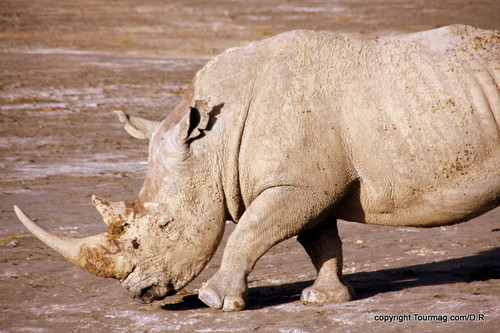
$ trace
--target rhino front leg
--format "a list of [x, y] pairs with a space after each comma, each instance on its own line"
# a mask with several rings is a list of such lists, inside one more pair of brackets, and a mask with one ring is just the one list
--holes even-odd
[[354, 298], [354, 294], [353, 290], [345, 281], [342, 276], [342, 243], [338, 234], [337, 225], [336, 221], [328, 221], [320, 224], [309, 230], [300, 233], [298, 239], [309, 255], [318, 273], [317, 279], [313, 285], [303, 290], [301, 295], [301, 299], [304, 303], [321, 305], [326, 303], [337, 302], [346, 302]]
[[221, 266], [217, 273], [202, 286], [199, 291], [199, 298], [208, 306], [226, 311], [235, 311], [243, 309], [246, 304], [247, 276], [252, 271], [257, 260], [274, 245], [299, 233], [306, 225], [315, 223], [325, 206], [318, 205], [317, 198], [308, 194], [296, 187], [288, 186], [281, 186], [267, 189], [258, 196], [245, 211], [236, 228], [229, 238], [223, 256]]

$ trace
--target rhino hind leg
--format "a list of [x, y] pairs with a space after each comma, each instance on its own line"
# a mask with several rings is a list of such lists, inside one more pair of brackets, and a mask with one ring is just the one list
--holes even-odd
[[342, 274], [342, 244], [338, 234], [337, 225], [336, 221], [328, 221], [329, 223], [325, 222], [299, 234], [298, 240], [309, 255], [318, 273], [317, 278], [313, 285], [303, 290], [301, 297], [301, 301], [307, 304], [321, 305], [328, 303], [334, 303], [347, 302], [354, 298], [354, 291], [344, 280]]

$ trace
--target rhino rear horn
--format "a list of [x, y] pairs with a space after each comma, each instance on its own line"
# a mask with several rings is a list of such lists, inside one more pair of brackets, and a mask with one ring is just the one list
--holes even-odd
[[125, 123], [124, 127], [127, 132], [132, 136], [139, 139], [150, 139], [154, 133], [158, 128], [161, 122], [149, 120], [134, 116], [129, 115], [120, 110], [113, 111], [118, 115], [120, 122]]
[[113, 225], [122, 224], [127, 219], [127, 214], [126, 203], [122, 201], [116, 202], [112, 202], [95, 195], [92, 195], [91, 199], [93, 204], [96, 208], [102, 217], [105, 224], [109, 227]]
[[14, 206], [15, 212], [19, 219], [29, 231], [47, 245], [62, 255], [74, 264], [90, 273], [100, 277], [108, 277], [120, 279], [124, 278], [133, 270], [134, 266], [130, 258], [130, 254], [124, 253], [118, 242], [110, 243], [108, 234], [103, 234], [81, 238], [74, 238], [55, 234], [48, 231], [41, 227], [33, 221], [18, 207]]

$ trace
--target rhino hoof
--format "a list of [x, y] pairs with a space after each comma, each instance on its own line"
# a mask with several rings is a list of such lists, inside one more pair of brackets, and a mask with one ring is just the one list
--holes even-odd
[[244, 309], [245, 307], [245, 302], [242, 298], [238, 297], [232, 299], [228, 297], [226, 297], [224, 301], [223, 311], [231, 312], [234, 311], [239, 311]]
[[222, 299], [215, 290], [211, 287], [207, 285], [204, 285], [200, 288], [198, 298], [204, 303], [211, 308], [220, 309], [224, 311], [239, 311], [244, 309], [246, 304], [245, 300], [241, 297], [237, 296], [232, 297], [232, 296], [227, 295]]
[[315, 288], [312, 286], [308, 288], [304, 289], [301, 295], [301, 301], [306, 304], [317, 305], [323, 305], [329, 303], [341, 303], [350, 301], [354, 298], [354, 294], [351, 288], [343, 285], [334, 289], [327, 290]]
[[215, 291], [210, 287], [204, 285], [200, 288], [198, 298], [209, 307], [217, 309], [221, 309], [223, 304], [222, 305], [222, 301]]

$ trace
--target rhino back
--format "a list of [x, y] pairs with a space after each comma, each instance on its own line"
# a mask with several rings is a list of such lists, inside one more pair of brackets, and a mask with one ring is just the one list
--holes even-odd
[[[195, 87], [197, 99], [209, 99], [215, 104], [224, 102], [225, 133], [233, 160], [232, 171], [246, 205], [265, 188], [279, 184], [303, 184], [331, 194], [333, 203], [338, 203], [337, 217], [366, 223], [412, 225], [436, 225], [452, 220], [460, 220], [479, 213], [479, 207], [498, 205], [500, 145], [498, 122], [499, 116], [499, 35], [465, 26], [452, 26], [419, 34], [371, 40], [336, 38], [328, 34], [308, 31], [295, 31], [241, 48], [230, 50], [215, 59], [197, 75]], [[358, 182], [348, 194], [347, 183]]]

